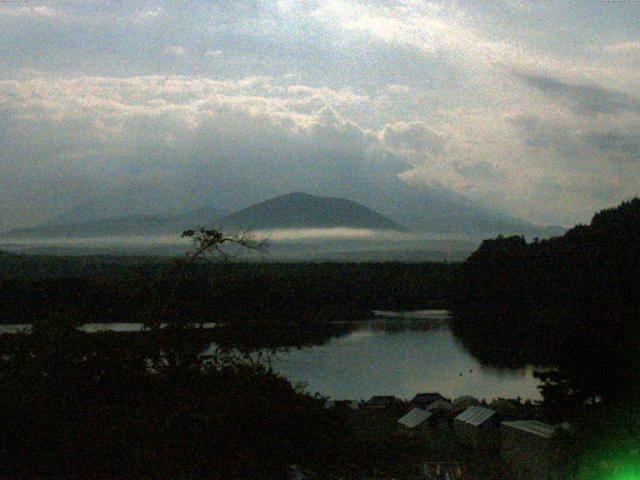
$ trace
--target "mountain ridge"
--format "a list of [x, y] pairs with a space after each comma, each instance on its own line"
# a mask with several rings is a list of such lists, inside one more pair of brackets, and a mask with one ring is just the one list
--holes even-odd
[[[200, 226], [223, 228], [263, 229], [290, 228], [335, 228], [339, 227], [384, 230], [405, 231], [403, 227], [393, 220], [384, 216], [357, 202], [339, 197], [329, 197], [317, 196], [302, 192], [292, 192], [252, 204], [235, 212], [229, 213], [225, 210], [208, 207], [201, 207], [180, 215], [152, 215], [136, 214], [103, 218], [91, 221], [75, 221], [72, 215], [68, 214], [38, 226], [11, 230], [0, 233], [0, 238], [87, 238], [103, 236], [146, 235], [155, 234], [179, 234], [184, 230]], [[70, 223], [59, 223], [65, 221]]]
[[274, 197], [251, 205], [218, 220], [222, 228], [268, 229], [287, 228], [335, 228], [339, 227], [402, 231], [406, 229], [393, 220], [357, 202], [339, 197], [319, 196], [297, 191]]
[[[119, 216], [111, 216], [88, 221], [84, 220], [75, 221], [68, 214], [37, 226], [10, 230], [0, 233], [0, 238], [25, 238], [40, 237], [51, 238], [55, 237], [88, 238], [102, 236], [134, 235], [179, 234], [184, 230], [198, 226], [211, 226], [212, 222], [228, 214], [227, 210], [211, 207], [203, 207], [176, 215], [146, 214], [135, 214]], [[65, 218], [69, 218], [67, 223], [63, 223]]]
[[[186, 229], [202, 226], [217, 228], [269, 229], [282, 228], [324, 228], [343, 227], [401, 231], [406, 230], [418, 233], [453, 234], [462, 233], [477, 237], [498, 234], [522, 234], [531, 238], [536, 237], [546, 238], [564, 233], [563, 227], [539, 226], [475, 204], [464, 197], [448, 191], [422, 191], [398, 181], [393, 189], [381, 189], [374, 186], [363, 195], [319, 195], [298, 191], [272, 196], [234, 211], [227, 209], [204, 206], [179, 213], [145, 214], [140, 205], [122, 215], [112, 215], [117, 209], [99, 209], [92, 203], [78, 206], [40, 225], [0, 232], [0, 238], [88, 238], [106, 236], [177, 234]], [[352, 213], [336, 217], [338, 211], [345, 210]], [[327, 204], [321, 208], [316, 204], [318, 200]], [[315, 214], [318, 219], [309, 218]]]

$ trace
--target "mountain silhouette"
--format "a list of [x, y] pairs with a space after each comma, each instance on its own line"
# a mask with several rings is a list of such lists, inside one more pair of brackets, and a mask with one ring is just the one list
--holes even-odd
[[259, 202], [223, 218], [219, 222], [222, 228], [263, 229], [288, 228], [327, 228], [342, 227], [387, 230], [404, 230], [399, 224], [388, 218], [356, 202], [341, 198], [316, 196], [299, 192], [294, 192]]
[[151, 215], [137, 214], [87, 220], [83, 215], [74, 216], [73, 213], [80, 210], [75, 209], [45, 224], [34, 227], [10, 230], [0, 234], [0, 238], [86, 238], [106, 236], [124, 236], [137, 235], [178, 234], [187, 229], [202, 226], [213, 226], [218, 219], [230, 213], [226, 210], [209, 207], [203, 207], [176, 215]]

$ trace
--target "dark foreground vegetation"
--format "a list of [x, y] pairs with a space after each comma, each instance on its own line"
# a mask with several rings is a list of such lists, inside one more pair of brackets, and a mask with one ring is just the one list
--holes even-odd
[[242, 478], [258, 475], [268, 478], [283, 472], [290, 463], [320, 462], [339, 431], [316, 400], [294, 390], [288, 382], [259, 367], [246, 365], [229, 358], [204, 363], [193, 358], [171, 365], [161, 363], [160, 342], [128, 343], [120, 336], [107, 333], [91, 335], [79, 332], [70, 326], [39, 327], [30, 337], [8, 352], [10, 360], [2, 362], [3, 395], [0, 400], [2, 427], [0, 439], [0, 462], [9, 478], [76, 475], [80, 478], [130, 477], [177, 478], [187, 475], [200, 475], [206, 478]]
[[580, 472], [580, 478], [608, 478], [615, 466], [640, 472], [640, 199], [635, 199], [596, 214], [589, 225], [576, 226], [561, 237], [528, 243], [521, 237], [500, 237], [487, 241], [463, 264], [454, 291], [457, 316], [453, 326], [456, 334], [470, 351], [487, 363], [514, 365], [532, 362], [554, 368], [540, 371], [544, 404], [548, 419], [569, 420], [583, 426], [579, 431], [575, 459], [590, 458], [576, 463], [578, 470], [590, 463], [590, 470]]
[[[35, 323], [33, 334], [4, 336], [0, 345], [0, 455], [0, 463], [10, 476], [69, 475], [107, 475], [227, 478], [284, 478], [293, 464], [343, 478], [363, 472], [370, 477], [416, 476], [416, 469], [398, 471], [398, 461], [411, 466], [420, 455], [405, 459], [406, 452], [424, 451], [402, 439], [372, 442], [344, 413], [323, 409], [321, 401], [295, 389], [269, 370], [268, 355], [279, 347], [318, 342], [331, 332], [330, 320], [365, 318], [372, 309], [406, 309], [444, 306], [455, 309], [454, 332], [471, 352], [485, 363], [501, 365], [539, 364], [546, 421], [570, 421], [574, 427], [567, 457], [573, 459], [564, 478], [612, 478], [613, 472], [640, 472], [640, 199], [596, 214], [589, 226], [577, 226], [561, 237], [528, 243], [521, 237], [499, 237], [485, 242], [464, 264], [212, 264], [189, 261], [168, 268], [168, 263], [142, 260], [128, 262], [84, 259], [80, 263], [68, 261], [52, 275], [43, 274], [51, 265], [30, 271], [31, 258], [3, 255], [0, 261], [0, 314], [3, 323]], [[148, 335], [86, 334], [76, 330], [79, 323], [113, 321], [140, 321], [149, 327]], [[217, 354], [209, 359], [201, 357], [202, 343], [194, 342], [194, 326], [201, 322], [222, 322], [225, 327], [216, 332]], [[45, 263], [63, 260], [45, 257]], [[224, 238], [214, 236], [212, 246]], [[257, 364], [256, 354], [267, 361]]]
[[[56, 321], [39, 324], [31, 335], [18, 335], [10, 345], [5, 343], [0, 379], [3, 388], [0, 400], [0, 462], [3, 478], [200, 478], [204, 479], [291, 478], [292, 467], [322, 475], [314, 478], [421, 478], [422, 461], [428, 459], [466, 461], [470, 471], [489, 472], [499, 464], [482, 462], [471, 452], [451, 446], [436, 449], [426, 441], [396, 435], [396, 420], [406, 410], [373, 411], [324, 408], [324, 400], [307, 395], [262, 365], [249, 362], [234, 349], [222, 348], [213, 356], [205, 359], [179, 341], [187, 332], [179, 328], [152, 330], [145, 338], [122, 336], [109, 332], [93, 334], [80, 333], [74, 325]], [[498, 480], [494, 470], [492, 475], [472, 477]]]
[[[635, 200], [596, 214], [589, 226], [577, 226], [561, 237], [528, 243], [521, 237], [501, 237], [487, 241], [463, 264], [455, 291], [458, 316], [455, 326], [459, 335], [474, 353], [488, 361], [500, 362], [532, 362], [573, 368], [584, 377], [581, 398], [576, 397], [576, 401], [589, 401], [596, 397], [616, 401], [625, 395], [636, 399], [638, 382], [632, 382], [638, 369], [630, 368], [637, 359], [640, 337], [640, 200]], [[472, 311], [476, 321], [470, 321], [469, 316]], [[598, 357], [598, 366], [592, 363]]]
[[[34, 323], [31, 334], [3, 335], [0, 339], [0, 464], [8, 477], [75, 476], [79, 478], [127, 477], [132, 478], [287, 478], [293, 464], [331, 476], [396, 471], [419, 473], [419, 463], [397, 465], [395, 460], [416, 449], [410, 442], [372, 443], [344, 412], [324, 409], [324, 401], [306, 394], [269, 370], [269, 356], [285, 345], [319, 344], [345, 327], [326, 320], [363, 317], [373, 308], [413, 308], [426, 297], [441, 300], [450, 270], [439, 264], [409, 265], [283, 265], [209, 264], [195, 260], [226, 242], [217, 232], [195, 232], [195, 253], [182, 262], [172, 263], [141, 261], [108, 264], [103, 260], [64, 261], [55, 278], [41, 273], [61, 259], [45, 258], [36, 276], [25, 268], [34, 258], [6, 256], [2, 284], [2, 314], [4, 323]], [[77, 328], [85, 322], [132, 321], [145, 323], [147, 331], [138, 335], [109, 332], [86, 334]], [[213, 341], [218, 346], [213, 356], [202, 357], [203, 347]], [[200, 322], [219, 322], [221, 327], [209, 331], [196, 328]], [[432, 281], [417, 281], [427, 275]]]

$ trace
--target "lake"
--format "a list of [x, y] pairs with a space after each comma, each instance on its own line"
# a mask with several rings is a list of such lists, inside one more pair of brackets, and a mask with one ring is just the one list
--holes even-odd
[[374, 395], [392, 395], [409, 400], [418, 392], [438, 392], [449, 398], [468, 395], [489, 400], [497, 397], [530, 399], [535, 400], [542, 399], [538, 390], [539, 381], [533, 376], [534, 366], [518, 369], [502, 369], [484, 366], [469, 354], [448, 328], [449, 312], [441, 310], [427, 310], [415, 312], [376, 312], [375, 319], [363, 322], [345, 322], [353, 327], [347, 334], [331, 338], [325, 344], [279, 354], [272, 362], [272, 367], [295, 383], [304, 383], [309, 393], [317, 393], [337, 399], [367, 399]]
[[331, 339], [323, 345], [288, 352], [282, 355], [273, 363], [274, 369], [286, 376], [292, 381], [306, 383], [308, 391], [337, 399], [366, 399], [374, 395], [394, 395], [400, 398], [411, 399], [417, 392], [438, 392], [449, 398], [468, 395], [489, 400], [496, 397], [532, 399], [541, 399], [537, 386], [539, 382], [533, 375], [533, 367], [518, 369], [501, 369], [483, 366], [465, 350], [461, 343], [455, 338], [439, 314], [435, 322], [425, 319], [418, 320], [390, 319], [384, 322], [362, 322], [347, 335]]
[[[308, 392], [339, 399], [366, 399], [374, 395], [392, 395], [410, 400], [417, 392], [438, 392], [449, 398], [466, 395], [489, 400], [497, 397], [530, 399], [536, 400], [541, 398], [537, 388], [539, 381], [533, 377], [533, 366], [520, 369], [502, 369], [484, 366], [466, 351], [448, 328], [449, 316], [447, 311], [429, 310], [416, 312], [376, 312], [375, 319], [365, 322], [344, 322], [350, 326], [348, 333], [331, 338], [323, 344], [278, 354], [272, 363], [274, 369], [296, 383], [304, 383]], [[122, 331], [140, 331], [141, 324], [92, 324], [85, 327], [88, 332], [106, 329]], [[0, 325], [0, 333], [28, 326]]]

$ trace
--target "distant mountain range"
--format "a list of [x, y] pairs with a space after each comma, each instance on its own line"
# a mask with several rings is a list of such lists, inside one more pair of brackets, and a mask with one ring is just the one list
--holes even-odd
[[202, 226], [219, 227], [227, 229], [255, 230], [297, 228], [330, 228], [339, 227], [382, 230], [404, 230], [398, 223], [360, 204], [346, 199], [331, 197], [321, 197], [297, 192], [284, 195], [255, 204], [231, 214], [224, 210], [212, 208], [204, 208], [193, 210], [181, 215], [128, 215], [120, 217], [112, 217], [91, 221], [74, 222], [72, 215], [67, 214], [41, 226], [13, 230], [2, 233], [0, 237], [9, 238], [48, 238], [63, 237], [68, 238], [109, 236], [178, 234], [187, 229]]
[[36, 227], [16, 229], [1, 233], [0, 238], [84, 238], [111, 236], [178, 234], [187, 229], [201, 226], [248, 230], [323, 228], [341, 227], [363, 229], [400, 231], [407, 230], [426, 233], [463, 233], [469, 235], [479, 235], [503, 233], [545, 237], [562, 234], [565, 230], [560, 227], [538, 227], [523, 221], [473, 204], [462, 197], [445, 192], [417, 192], [404, 185], [398, 185], [395, 192], [374, 191], [367, 198], [366, 205], [376, 205], [374, 209], [352, 200], [336, 197], [317, 196], [299, 192], [286, 194], [253, 204], [235, 212], [223, 209], [204, 207], [177, 214], [130, 214], [100, 218], [100, 209], [94, 204], [83, 205]]
[[386, 178], [383, 184], [373, 184], [354, 193], [353, 199], [392, 219], [412, 231], [428, 233], [461, 234], [477, 237], [484, 237], [499, 234], [519, 234], [543, 237], [562, 234], [566, 229], [562, 227], [542, 227], [499, 211], [482, 206], [466, 197], [444, 187], [432, 186], [428, 188], [417, 188], [398, 179], [391, 181]]
[[202, 225], [210, 225], [217, 220], [227, 215], [228, 211], [221, 209], [204, 207], [176, 215], [128, 215], [117, 217], [110, 217], [87, 221], [85, 215], [79, 215], [75, 222], [73, 215], [68, 213], [42, 225], [34, 227], [10, 230], [0, 234], [0, 238], [79, 238], [109, 236], [151, 235], [166, 234], [178, 234], [187, 229]]

